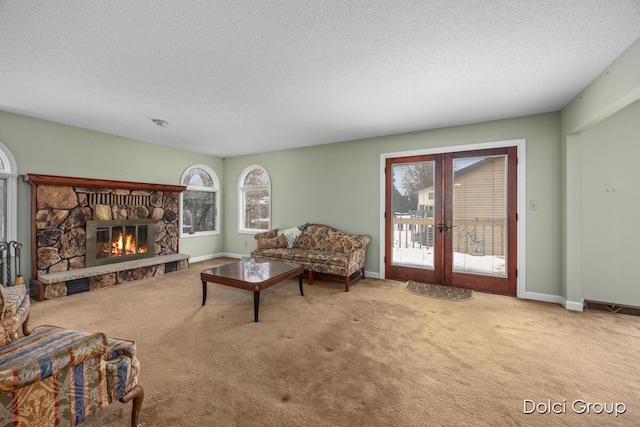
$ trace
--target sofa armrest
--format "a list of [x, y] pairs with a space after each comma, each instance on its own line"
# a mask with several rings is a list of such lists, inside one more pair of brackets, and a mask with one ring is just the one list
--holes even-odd
[[4, 290], [0, 285], [0, 294], [5, 304], [4, 311], [4, 315], [0, 317], [0, 348], [18, 339], [20, 329], [22, 329], [24, 336], [29, 335], [28, 326], [27, 327], [30, 311], [30, 299], [26, 292], [26, 286], [14, 286]]
[[108, 347], [103, 357], [106, 363], [107, 387], [110, 401], [121, 399], [128, 393], [138, 384], [138, 376], [140, 365], [137, 356], [136, 343], [133, 341], [111, 338], [108, 341]]
[[131, 359], [137, 359], [137, 347], [135, 341], [126, 340], [117, 338], [108, 338], [108, 347], [104, 355], [105, 360], [114, 360], [123, 357], [127, 357]]
[[371, 239], [368, 235], [361, 235], [343, 234], [336, 238], [332, 239], [331, 250], [337, 252], [348, 253], [356, 250], [365, 248]]
[[278, 232], [277, 234], [278, 229], [273, 229], [268, 231], [260, 233], [254, 235], [254, 240], [259, 240], [265, 238], [273, 238], [278, 236]]
[[[15, 389], [29, 385], [45, 379], [57, 372], [70, 367], [77, 366], [89, 359], [102, 356], [107, 348], [107, 337], [101, 333], [94, 333], [81, 336], [71, 342], [64, 340], [59, 341], [55, 338], [49, 341], [30, 340], [28, 336], [2, 348], [7, 351], [6, 357], [0, 357], [0, 393], [10, 392]], [[27, 345], [22, 346], [26, 341]]]
[[357, 249], [364, 248], [370, 243], [371, 239], [372, 238], [368, 235], [352, 235], [351, 237], [355, 242], [353, 245], [353, 249]]
[[1, 323], [3, 323], [0, 319], [0, 347], [2, 347], [11, 343], [12, 342], [11, 335], [8, 329]]

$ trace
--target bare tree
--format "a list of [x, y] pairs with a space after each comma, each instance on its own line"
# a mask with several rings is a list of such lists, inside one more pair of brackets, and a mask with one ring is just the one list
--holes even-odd
[[404, 168], [402, 178], [402, 186], [410, 197], [417, 199], [417, 193], [421, 190], [430, 187], [434, 185], [434, 162], [428, 161], [409, 164]]

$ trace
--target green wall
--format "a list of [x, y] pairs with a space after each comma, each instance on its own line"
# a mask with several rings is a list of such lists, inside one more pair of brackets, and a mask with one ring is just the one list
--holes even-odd
[[252, 235], [238, 233], [238, 208], [237, 187], [240, 174], [248, 165], [257, 164], [268, 170], [272, 180], [272, 227], [287, 227], [310, 222], [324, 223], [348, 232], [370, 234], [373, 242], [368, 246], [366, 270], [376, 275], [380, 270], [380, 154], [525, 138], [526, 142], [526, 200], [538, 200], [539, 210], [526, 212], [526, 284], [528, 292], [559, 296], [561, 271], [560, 258], [560, 113], [546, 114], [426, 131], [231, 158], [225, 159], [224, 216], [225, 252], [233, 254], [247, 254], [256, 246]]
[[[582, 234], [593, 226], [592, 200], [583, 197], [597, 196], [615, 203], [603, 206], [602, 226], [610, 219], [621, 215], [620, 209], [635, 204], [633, 193], [628, 188], [613, 198], [603, 194], [602, 189], [619, 187], [625, 179], [629, 182], [633, 181], [635, 169], [618, 164], [614, 159], [621, 156], [620, 150], [631, 149], [625, 155], [632, 160], [637, 149], [628, 143], [629, 137], [637, 143], [640, 136], [634, 116], [637, 107], [625, 108], [640, 98], [640, 38], [611, 64], [561, 112], [562, 204], [561, 208], [562, 238], [562, 269], [561, 294], [574, 309], [580, 309], [583, 299], [598, 298], [605, 302], [640, 306], [640, 297], [628, 286], [635, 286], [637, 274], [631, 272], [636, 267], [614, 263], [627, 271], [608, 277], [598, 274], [599, 281], [595, 281], [588, 275], [593, 273], [591, 263], [595, 262], [606, 271], [611, 271], [607, 262], [627, 257], [627, 241], [634, 233], [608, 233], [599, 248], [607, 254], [599, 259], [594, 254], [593, 243], [589, 236]], [[602, 156], [603, 164], [592, 180], [590, 176], [592, 165]]]
[[[188, 166], [195, 164], [204, 164], [212, 168], [222, 182], [224, 173], [224, 160], [220, 158], [116, 136], [0, 111], [0, 140], [12, 153], [16, 161], [19, 175], [32, 173], [165, 184], [180, 184], [181, 175]], [[31, 205], [31, 186], [18, 178], [18, 240], [24, 243], [24, 253], [31, 254]], [[223, 251], [223, 236], [219, 235], [180, 239], [180, 252], [196, 257], [204, 257]], [[24, 257], [22, 268], [26, 279], [30, 274], [30, 257]]]
[[640, 266], [637, 261], [640, 244], [640, 228], [637, 224], [640, 207], [640, 169], [637, 162], [640, 157], [640, 102], [635, 102], [597, 125], [584, 132], [581, 136], [582, 224], [582, 297], [589, 300], [612, 302], [640, 306]]

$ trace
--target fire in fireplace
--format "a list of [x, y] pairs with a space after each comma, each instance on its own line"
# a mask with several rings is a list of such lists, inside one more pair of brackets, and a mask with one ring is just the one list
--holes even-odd
[[[138, 253], [144, 253], [148, 250], [146, 242], [137, 246], [136, 239], [136, 234], [135, 230], [126, 230], [126, 237], [123, 238], [123, 232], [119, 231], [117, 237], [112, 240], [110, 245], [102, 239], [98, 244], [102, 246], [100, 251], [96, 253], [96, 258], [102, 258], [109, 257], [109, 246], [110, 248], [110, 256], [126, 256]], [[108, 235], [106, 230], [101, 233], [100, 230], [97, 234], [99, 238], [101, 234]], [[146, 236], [146, 230], [142, 233], [141, 240]]]
[[86, 251], [85, 262], [86, 266], [94, 266], [154, 256], [155, 224], [154, 219], [131, 219], [129, 220], [114, 220], [110, 221], [94, 220], [87, 221], [86, 228]]

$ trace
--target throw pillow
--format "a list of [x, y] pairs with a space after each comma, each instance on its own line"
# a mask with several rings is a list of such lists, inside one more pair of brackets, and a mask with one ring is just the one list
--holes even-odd
[[286, 238], [284, 234], [281, 234], [277, 236], [272, 238], [262, 238], [257, 240], [257, 245], [258, 249], [275, 248], [280, 248], [287, 247], [288, 243]]
[[293, 228], [285, 229], [279, 229], [278, 232], [279, 235], [284, 235], [287, 241], [287, 247], [289, 248], [293, 248], [297, 240], [302, 233], [302, 231], [297, 227], [291, 227]]
[[305, 230], [310, 224], [311, 223], [306, 223], [300, 226], [297, 227], [302, 231], [306, 231]]

